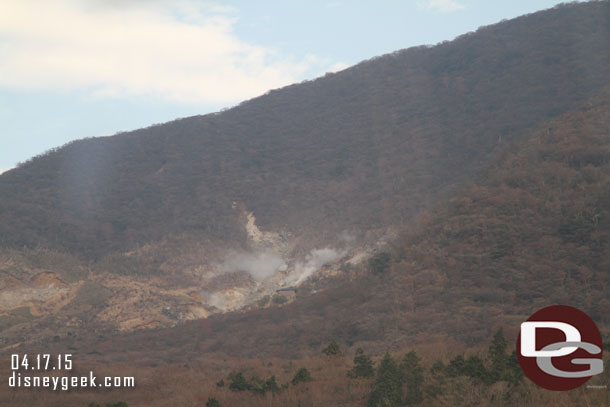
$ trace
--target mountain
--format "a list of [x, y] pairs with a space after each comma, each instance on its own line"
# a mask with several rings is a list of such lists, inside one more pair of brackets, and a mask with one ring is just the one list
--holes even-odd
[[[535, 310], [553, 303], [571, 304], [587, 312], [601, 329], [606, 348], [610, 350], [610, 302], [608, 297], [610, 256], [610, 86], [578, 108], [553, 119], [494, 152], [489, 164], [480, 170], [448, 200], [421, 214], [412, 226], [371, 258], [383, 259], [382, 252], [391, 255], [387, 267], [342, 264], [340, 275], [326, 276], [321, 271], [301, 285], [293, 302], [223, 314], [165, 329], [151, 329], [119, 334], [96, 330], [57, 335], [57, 340], [19, 348], [73, 354], [81, 369], [135, 375], [139, 388], [59, 394], [56, 406], [79, 406], [96, 399], [115, 404], [117, 399], [129, 401], [129, 405], [173, 405], [196, 406], [213, 397], [225, 405], [269, 406], [318, 405], [365, 406], [376, 379], [348, 377], [356, 347], [376, 356], [390, 350], [397, 361], [405, 355], [420, 355], [423, 405], [442, 406], [586, 406], [607, 404], [604, 391], [591, 391], [585, 399], [581, 390], [552, 393], [526, 381], [510, 356], [519, 325]], [[501, 327], [509, 339], [504, 352], [508, 366], [516, 368], [515, 375], [494, 380], [484, 374], [493, 368], [490, 342], [496, 338]], [[14, 392], [0, 398], [13, 406], [51, 405], [45, 396]], [[303, 366], [311, 372], [313, 382], [291, 385], [291, 380]], [[610, 368], [590, 381], [592, 386], [603, 386], [610, 377]], [[267, 377], [283, 386], [274, 392], [260, 390]], [[331, 342], [339, 348], [338, 354], [322, 353]], [[236, 371], [242, 375], [241, 392], [235, 385]], [[0, 370], [5, 376], [9, 375], [7, 362]]]
[[299, 299], [285, 306], [219, 315], [166, 330], [143, 331], [103, 340], [88, 338], [111, 359], [115, 349], [139, 354], [142, 359], [151, 351], [157, 352], [169, 360], [180, 361], [203, 354], [214, 354], [226, 357], [278, 357], [295, 358], [319, 353], [332, 339], [347, 347], [362, 347], [378, 353], [436, 339], [446, 343], [457, 342], [474, 346], [488, 340], [500, 326], [515, 340], [521, 322], [535, 310], [551, 304], [570, 304], [583, 310], [596, 321], [606, 340], [610, 340], [609, 295], [610, 277], [610, 91], [609, 86], [603, 93], [581, 107], [548, 122], [538, 130], [499, 150], [489, 166], [477, 173], [473, 181], [459, 190], [449, 201], [440, 204], [420, 217], [411, 228], [385, 248], [393, 258], [387, 270], [376, 273], [368, 267], [348, 268], [333, 281], [324, 280], [326, 289], [315, 294], [311, 288], [315, 281], [304, 285]]
[[[329, 338], [370, 345], [375, 350], [438, 333], [472, 344], [485, 338], [494, 323], [522, 318], [533, 302], [574, 301], [603, 321], [606, 283], [600, 270], [607, 266], [604, 236], [606, 147], [606, 90], [610, 83], [609, 2], [564, 5], [487, 27], [438, 45], [412, 48], [366, 61], [344, 71], [277, 90], [223, 112], [184, 119], [110, 137], [79, 140], [43, 154], [0, 176], [0, 324], [2, 345], [48, 341], [48, 337], [82, 339], [105, 332], [154, 329], [140, 334], [146, 343], [163, 334], [163, 344], [180, 350], [183, 342], [209, 352], [307, 354]], [[544, 288], [560, 269], [563, 274], [563, 292]], [[388, 266], [387, 274], [369, 272], [368, 258]], [[560, 128], [570, 145], [550, 137]], [[590, 294], [574, 294], [569, 284]], [[192, 328], [207, 334], [189, 337]], [[548, 240], [551, 249], [536, 246]]]
[[[341, 72], [280, 89], [218, 113], [184, 119], [110, 137], [79, 140], [41, 155], [0, 176], [0, 350], [23, 353], [73, 354], [77, 372], [136, 375], [137, 389], [85, 390], [55, 394], [14, 390], [0, 393], [0, 403], [15, 406], [48, 405], [121, 405], [119, 397], [133, 405], [202, 405], [217, 397], [223, 405], [365, 405], [376, 379], [347, 377], [353, 354], [361, 347], [379, 363], [382, 354], [415, 351], [421, 356], [422, 405], [480, 406], [602, 405], [608, 397], [595, 389], [550, 394], [516, 375], [489, 380], [492, 341], [506, 345], [505, 368], [515, 361], [509, 356], [520, 324], [535, 310], [551, 304], [568, 304], [583, 310], [597, 322], [606, 348], [610, 349], [610, 74], [610, 1], [563, 5], [477, 30], [442, 44], [412, 48], [366, 61]], [[228, 384], [239, 372], [251, 390], [238, 392]], [[314, 381], [295, 385], [294, 379], [307, 366]], [[590, 383], [602, 386], [610, 379], [609, 368]], [[321, 354], [330, 342], [344, 353]], [[0, 365], [0, 376], [10, 375], [8, 359]], [[469, 365], [475, 373], [465, 373], [455, 367]], [[283, 386], [264, 394], [269, 383]], [[414, 353], [409, 363], [419, 363]]]
[[42, 247], [76, 254], [82, 258], [96, 261], [111, 253], [130, 251], [144, 245], [185, 237], [201, 241], [209, 239], [231, 245], [244, 243], [246, 238], [238, 207], [253, 213], [261, 229], [280, 231], [320, 245], [332, 243], [344, 229], [360, 235], [369, 230], [407, 224], [415, 214], [444, 198], [482, 166], [499, 143], [514, 141], [544, 121], [575, 108], [607, 83], [610, 60], [607, 3], [562, 6], [487, 27], [433, 47], [416, 47], [366, 61], [344, 71], [307, 82], [279, 89], [223, 112], [184, 119], [114, 136], [76, 141], [32, 159], [0, 177], [0, 244], [5, 247]]

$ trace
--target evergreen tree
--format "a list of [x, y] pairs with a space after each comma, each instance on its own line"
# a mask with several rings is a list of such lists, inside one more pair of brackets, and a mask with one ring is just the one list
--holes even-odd
[[503, 379], [508, 366], [508, 358], [506, 354], [507, 342], [504, 336], [502, 327], [495, 334], [489, 347], [488, 356], [491, 365], [490, 372], [490, 379], [492, 383]]
[[482, 359], [477, 355], [472, 355], [467, 358], [464, 364], [464, 375], [477, 379], [485, 383], [489, 383], [489, 375], [484, 363]]
[[363, 348], [358, 348], [355, 355], [354, 360], [354, 365], [351, 370], [346, 375], [351, 378], [370, 378], [374, 377], [375, 373], [374, 366], [373, 368], [374, 363], [370, 357], [370, 356], [364, 354]]
[[449, 365], [445, 368], [447, 376], [451, 377], [466, 376], [478, 379], [489, 385], [490, 383], [490, 378], [488, 370], [487, 370], [483, 361], [478, 355], [472, 355], [465, 359], [463, 355], [459, 355], [450, 361]]
[[367, 407], [396, 407], [401, 406], [402, 402], [401, 387], [402, 389], [402, 380], [399, 367], [387, 352], [379, 364], [374, 390], [373, 390], [367, 403]]
[[449, 363], [446, 368], [446, 372], [447, 376], [452, 377], [456, 377], [460, 376], [465, 375], [465, 360], [463, 355], [459, 355], [452, 359]]
[[420, 403], [423, 399], [423, 395], [421, 387], [424, 380], [424, 369], [420, 364], [420, 360], [415, 351], [409, 351], [404, 357], [400, 365], [400, 370], [403, 382], [406, 384], [405, 405], [410, 406]]
[[508, 357], [507, 368], [505, 374], [505, 378], [510, 384], [514, 386], [519, 384], [523, 378], [523, 371], [520, 366], [518, 361], [517, 352], [513, 350], [512, 354]]
[[445, 393], [446, 387], [446, 371], [447, 369], [445, 365], [442, 361], [438, 360], [431, 366], [430, 371], [430, 381], [428, 385], [425, 390], [427, 395], [434, 398]]

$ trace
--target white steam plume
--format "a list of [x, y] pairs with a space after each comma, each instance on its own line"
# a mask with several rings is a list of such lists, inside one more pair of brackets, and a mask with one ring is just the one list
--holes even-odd
[[298, 285], [304, 281], [323, 266], [326, 264], [333, 262], [341, 258], [345, 253], [345, 251], [339, 251], [329, 248], [324, 248], [322, 249], [314, 249], [307, 255], [304, 262], [297, 262], [293, 270], [287, 280], [287, 283], [293, 285]]
[[287, 266], [284, 260], [270, 250], [255, 252], [240, 252], [232, 251], [228, 253], [224, 262], [219, 265], [218, 269], [223, 272], [237, 272], [244, 271], [250, 274], [255, 280], [259, 281], [263, 280], [279, 271], [285, 271]]

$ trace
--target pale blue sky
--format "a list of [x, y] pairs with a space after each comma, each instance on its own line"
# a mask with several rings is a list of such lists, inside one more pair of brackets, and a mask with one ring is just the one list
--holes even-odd
[[344, 68], [375, 56], [416, 45], [433, 44], [499, 21], [554, 6], [556, 0], [474, 0], [280, 1], [236, 1], [214, 2], [193, 0], [4, 0], [0, 4], [0, 172], [48, 149], [78, 138], [104, 136], [182, 117], [217, 111], [263, 93], [268, 90]]

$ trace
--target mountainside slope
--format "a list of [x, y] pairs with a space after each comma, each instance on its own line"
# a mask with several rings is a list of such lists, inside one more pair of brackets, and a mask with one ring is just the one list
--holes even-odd
[[415, 214], [443, 198], [485, 162], [498, 143], [514, 140], [546, 119], [568, 111], [608, 83], [607, 68], [610, 64], [608, 21], [610, 5], [606, 2], [564, 6], [493, 25], [434, 47], [417, 47], [367, 61], [339, 73], [274, 91], [222, 113], [184, 119], [112, 137], [78, 141], [34, 159], [0, 177], [0, 245], [7, 247], [44, 247], [70, 252], [92, 260], [178, 236], [242, 246], [246, 239], [238, 208], [253, 212], [261, 227], [298, 236], [311, 247], [332, 242], [344, 229], [358, 233], [409, 222]]
[[[487, 337], [494, 324], [523, 318], [535, 304], [574, 303], [605, 324], [603, 308], [607, 306], [606, 198], [607, 182], [607, 92], [595, 98], [609, 83], [608, 2], [567, 5], [491, 26], [435, 47], [419, 47], [370, 60], [338, 74], [278, 90], [222, 113], [185, 119], [112, 137], [78, 141], [53, 151], [0, 176], [0, 348], [27, 342], [47, 343], [53, 336], [81, 341], [81, 335], [169, 327], [239, 308], [247, 313], [231, 313], [169, 331], [142, 333], [142, 343], [155, 342], [163, 354], [168, 346], [182, 353], [184, 346], [208, 352], [303, 354], [334, 338], [349, 344], [367, 343], [376, 351], [437, 333], [471, 343]], [[366, 259], [380, 250], [389, 250], [394, 261], [386, 274], [370, 275]], [[397, 247], [382, 249], [386, 241]]]
[[268, 309], [214, 316], [204, 321], [193, 321], [169, 330], [144, 331], [101, 341], [90, 337], [96, 349], [103, 349], [105, 357], [120, 359], [125, 351], [137, 359], [148, 360], [138, 349], [157, 352], [163, 360], [178, 361], [196, 355], [210, 353], [235, 357], [273, 356], [292, 357], [318, 353], [332, 339], [346, 346], [362, 346], [377, 353], [431, 340], [458, 341], [472, 346], [483, 342], [502, 326], [513, 340], [520, 323], [534, 310], [550, 304], [568, 304], [584, 310], [596, 321], [606, 342], [610, 337], [609, 297], [610, 278], [610, 93], [609, 89], [585, 107], [566, 114], [526, 137], [521, 143], [508, 145], [498, 152], [497, 161], [479, 174], [476, 181], [464, 188], [449, 202], [422, 216], [415, 229], [405, 234], [388, 248], [393, 260], [387, 270], [376, 274], [363, 267], [348, 270], [324, 291], [313, 294], [306, 289], [294, 303]]

